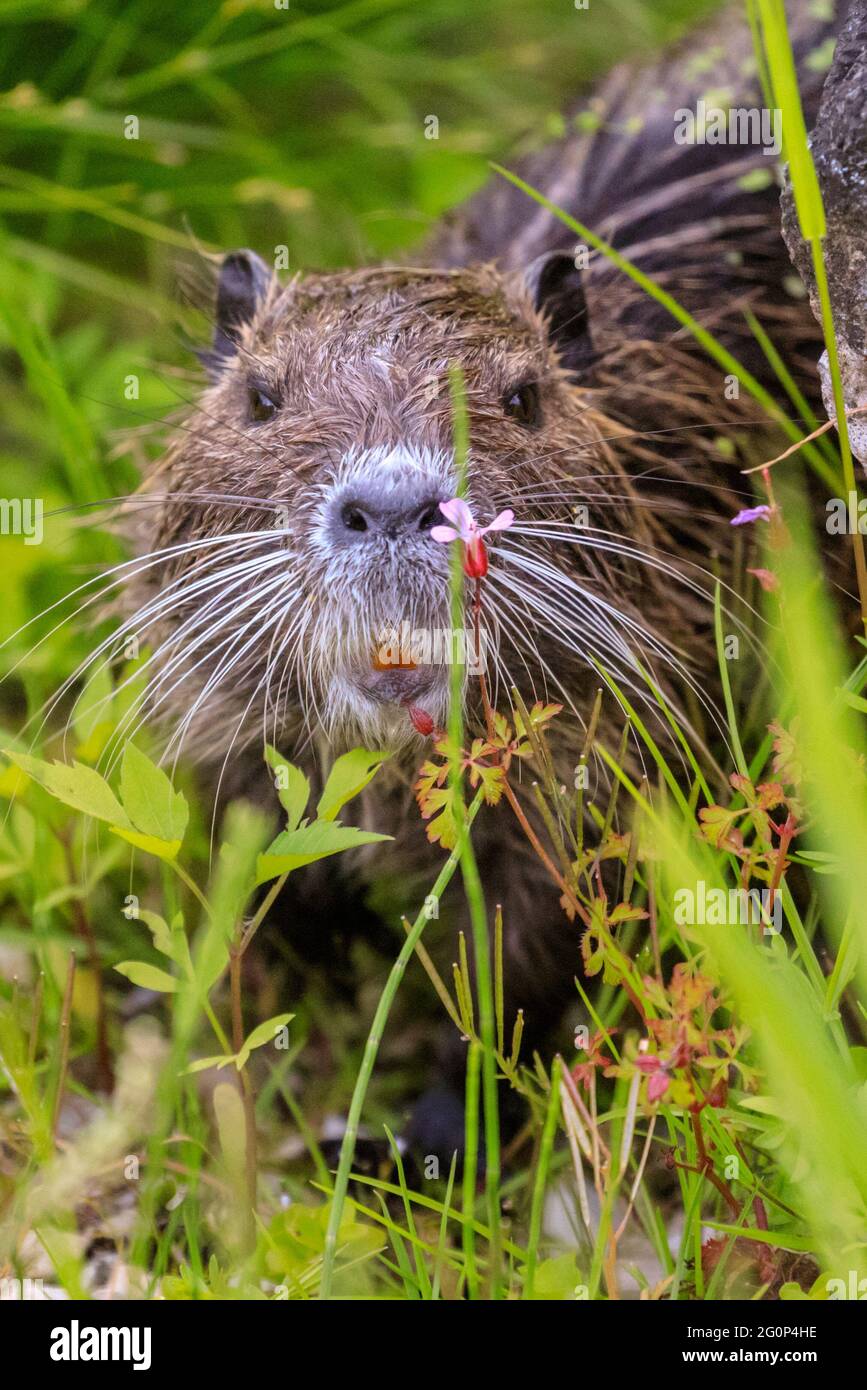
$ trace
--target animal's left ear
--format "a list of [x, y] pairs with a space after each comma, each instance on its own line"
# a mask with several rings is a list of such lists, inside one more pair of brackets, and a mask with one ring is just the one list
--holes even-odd
[[264, 261], [252, 251], [244, 249], [231, 252], [225, 256], [220, 267], [215, 306], [215, 328], [211, 350], [204, 358], [212, 373], [217, 373], [226, 360], [236, 352], [240, 328], [252, 319], [257, 309], [266, 296], [274, 275]]
[[549, 328], [549, 335], [556, 348], [565, 368], [578, 374], [586, 373], [595, 358], [581, 271], [577, 267], [573, 256], [565, 252], [551, 252], [538, 257], [528, 268], [525, 278], [537, 310], [545, 315]]

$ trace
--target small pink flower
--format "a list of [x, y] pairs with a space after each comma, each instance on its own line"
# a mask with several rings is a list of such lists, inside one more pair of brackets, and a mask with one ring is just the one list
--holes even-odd
[[737, 526], [748, 524], [760, 519], [768, 520], [771, 515], [772, 508], [764, 503], [755, 507], [743, 509], [734, 517], [730, 520], [730, 525]]
[[648, 1101], [652, 1103], [660, 1099], [667, 1092], [670, 1082], [670, 1078], [664, 1070], [660, 1070], [656, 1075], [650, 1077], [647, 1090]]
[[767, 592], [776, 592], [779, 587], [779, 581], [777, 575], [773, 572], [764, 568], [748, 568], [747, 572], [757, 578], [763, 590]]
[[500, 512], [488, 526], [480, 527], [476, 521], [469, 506], [459, 497], [439, 504], [440, 509], [452, 526], [439, 525], [432, 528], [430, 535], [436, 542], [447, 543], [456, 540], [462, 540], [465, 547], [464, 570], [468, 577], [479, 579], [484, 577], [488, 571], [487, 551], [482, 538], [488, 532], [508, 529], [514, 522], [514, 513], [510, 508]]
[[671, 1078], [665, 1064], [657, 1054], [641, 1054], [635, 1058], [635, 1064], [642, 1073], [648, 1077], [647, 1098], [652, 1103], [660, 1099], [666, 1092], [669, 1086]]

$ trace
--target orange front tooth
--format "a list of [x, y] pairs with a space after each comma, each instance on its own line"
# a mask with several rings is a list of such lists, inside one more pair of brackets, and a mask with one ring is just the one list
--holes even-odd
[[372, 669], [376, 671], [401, 670], [413, 670], [417, 669], [417, 664], [411, 660], [402, 661], [402, 660], [386, 662], [382, 661], [377, 657], [372, 658]]

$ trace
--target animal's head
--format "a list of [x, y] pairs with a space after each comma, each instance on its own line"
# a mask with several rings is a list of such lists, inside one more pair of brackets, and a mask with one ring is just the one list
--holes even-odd
[[[230, 744], [265, 734], [291, 747], [293, 737], [315, 728], [338, 740], [396, 747], [414, 738], [405, 705], [421, 704], [439, 725], [446, 720], [451, 659], [486, 660], [491, 685], [518, 683], [528, 695], [561, 695], [577, 656], [622, 666], [627, 643], [616, 595], [616, 560], [600, 537], [622, 535], [628, 518], [626, 484], [603, 439], [604, 425], [570, 375], [589, 345], [579, 275], [569, 256], [547, 256], [526, 275], [502, 275], [487, 265], [457, 271], [390, 268], [296, 278], [284, 288], [252, 252], [226, 256], [218, 280], [214, 342], [204, 357], [210, 382], [149, 486], [166, 499], [147, 509], [147, 548], [158, 557], [142, 573], [149, 588], [134, 623], [156, 652], [151, 704], [170, 709], [174, 723], [200, 750], [222, 756]], [[449, 368], [461, 368], [468, 421], [467, 499], [483, 526], [505, 507], [515, 509], [516, 527], [492, 541], [484, 598], [482, 648], [450, 631], [449, 548], [430, 535], [457, 488]]]

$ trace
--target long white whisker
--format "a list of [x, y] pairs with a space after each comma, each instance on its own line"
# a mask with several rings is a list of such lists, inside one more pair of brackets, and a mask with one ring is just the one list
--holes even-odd
[[[111, 653], [96, 669], [101, 670], [111, 663], [113, 653], [132, 635], [137, 636], [159, 621], [162, 615], [176, 604], [179, 590], [185, 602], [188, 594], [197, 594], [221, 584], [230, 575], [254, 572], [261, 562], [261, 557], [255, 557], [189, 584], [189, 576], [196, 572], [196, 566], [175, 579], [153, 599], [139, 609], [93, 649], [64, 681], [49, 701], [33, 714], [25, 726], [25, 731], [39, 715], [43, 716], [34, 738], [38, 739], [39, 734], [59, 702], [78, 680], [82, 678], [104, 652]], [[134, 679], [153, 659], [152, 655], [123, 685]], [[267, 557], [269, 562], [276, 562], [277, 557]]]
[[[219, 609], [230, 595], [239, 589], [248, 590], [250, 579], [272, 567], [278, 557], [271, 557], [256, 568], [245, 573], [232, 584], [219, 586], [218, 591], [206, 604], [199, 608], [182, 624], [121, 685], [118, 690], [137, 681], [149, 665], [158, 669], [161, 691], [174, 670], [183, 665], [191, 654], [230, 623], [238, 609], [226, 611], [218, 622], [207, 628], [195, 642], [182, 645], [186, 639], [207, 622], [213, 612]], [[153, 697], [152, 686], [150, 682], [127, 713], [124, 720], [115, 730], [106, 752], [113, 742], [123, 737], [130, 718], [135, 716]], [[255, 603], [259, 595], [254, 593], [245, 606]], [[174, 655], [166, 662], [166, 655], [174, 651]], [[284, 575], [277, 582], [283, 583]], [[172, 686], [166, 695], [171, 694]]]
[[[212, 661], [225, 649], [230, 653], [233, 647], [249, 629], [265, 618], [260, 606], [268, 593], [285, 590], [287, 577], [281, 574], [256, 590], [241, 603], [233, 607], [191, 643], [187, 644], [174, 656], [161, 673], [161, 682], [158, 688], [158, 697], [148, 708], [149, 717], [153, 717], [179, 687], [205, 662]], [[192, 654], [251, 607], [256, 609], [251, 618], [238, 629], [231, 631], [215, 646], [210, 646], [193, 666], [188, 666], [180, 677], [166, 688], [165, 683], [166, 677], [189, 661]], [[225, 673], [225, 655], [213, 671], [204, 688], [168, 744], [163, 756], [167, 757], [177, 737], [186, 730], [200, 706]], [[132, 713], [137, 714], [144, 703], [144, 696]], [[172, 640], [172, 645], [177, 645], [177, 634]], [[197, 626], [201, 621], [201, 614], [197, 614]], [[258, 639], [256, 633], [248, 646]], [[144, 694], [153, 701], [149, 691]]]

